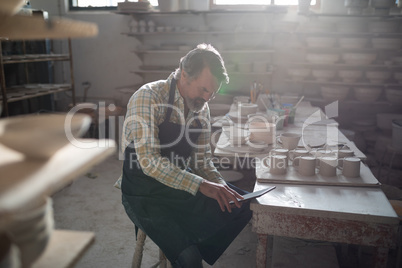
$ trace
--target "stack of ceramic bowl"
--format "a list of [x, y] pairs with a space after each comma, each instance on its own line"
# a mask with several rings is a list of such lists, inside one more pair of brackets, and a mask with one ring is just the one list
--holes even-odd
[[51, 236], [54, 226], [52, 200], [49, 198], [43, 199], [32, 202], [22, 209], [15, 211], [13, 215], [13, 225], [8, 232], [10, 235], [12, 241], [19, 248], [22, 267], [29, 267], [41, 256], [47, 245]]
[[307, 37], [306, 40], [308, 47], [315, 48], [325, 48], [332, 47], [334, 46], [336, 42], [336, 38], [330, 37]]
[[348, 9], [348, 15], [358, 15], [362, 14], [364, 8], [365, 9], [368, 5], [368, 1], [356, 0], [345, 0], [344, 3], [345, 7], [349, 8]]
[[343, 82], [348, 83], [354, 83], [358, 81], [363, 75], [363, 72], [360, 70], [356, 70], [350, 69], [352, 70], [343, 69], [345, 70], [340, 70], [338, 71], [338, 75], [342, 80]]
[[371, 103], [377, 101], [381, 95], [382, 91], [382, 87], [355, 87], [353, 89], [356, 100], [367, 103]]
[[351, 49], [361, 49], [366, 47], [368, 43], [368, 38], [360, 37], [342, 37], [344, 38], [339, 38], [338, 42], [340, 47], [342, 48]]
[[251, 143], [256, 142], [263, 142], [267, 144], [273, 144], [276, 136], [276, 128], [275, 124], [267, 122], [259, 121], [251, 121], [248, 126], [250, 134], [250, 141]]
[[392, 103], [395, 104], [401, 105], [402, 103], [402, 88], [388, 88], [386, 89], [385, 90], [385, 95], [387, 100]]
[[315, 21], [308, 21], [301, 25], [300, 24], [299, 30], [303, 32], [303, 31], [306, 32], [325, 33], [331, 32], [334, 30], [335, 26], [333, 23], [323, 22], [318, 23]]
[[399, 83], [402, 84], [402, 72], [395, 72], [393, 75], [394, 79]]
[[347, 96], [349, 92], [349, 88], [344, 86], [322, 86], [321, 89], [321, 94], [324, 100], [329, 102], [334, 101], [340, 101], [346, 99]]
[[367, 30], [367, 25], [361, 20], [341, 20], [335, 24], [338, 32], [343, 33], [359, 33], [366, 32]]
[[377, 37], [371, 39], [372, 45], [373, 48], [378, 49], [383, 49], [396, 50], [401, 48], [402, 46], [402, 39], [390, 38], [383, 38]]
[[373, 21], [369, 22], [368, 28], [370, 32], [383, 33], [388, 33], [397, 32], [398, 30], [398, 25], [399, 21], [387, 20], [380, 20], [376, 21]]
[[309, 77], [311, 73], [311, 69], [307, 68], [291, 68], [289, 69], [288, 70], [288, 74], [292, 80], [304, 80]]
[[273, 23], [272, 26], [274, 30], [275, 31], [279, 32], [283, 32], [287, 33], [290, 32], [294, 32], [296, 29], [298, 25], [298, 22], [290, 21], [277, 21]]
[[376, 60], [377, 55], [374, 53], [366, 53], [360, 52], [362, 53], [355, 52], [353, 53], [343, 53], [342, 55], [342, 59], [346, 64], [359, 65], [368, 65], [372, 63]]
[[329, 81], [333, 79], [336, 75], [336, 71], [335, 70], [323, 69], [313, 69], [312, 72], [313, 77], [318, 81], [323, 82]]
[[371, 71], [366, 71], [365, 75], [370, 82], [374, 84], [380, 84], [387, 80], [391, 77], [391, 73], [389, 71], [385, 71], [369, 70]]
[[341, 56], [337, 53], [308, 53], [306, 56], [306, 60], [311, 63], [322, 64], [333, 64], [339, 61], [340, 57]]

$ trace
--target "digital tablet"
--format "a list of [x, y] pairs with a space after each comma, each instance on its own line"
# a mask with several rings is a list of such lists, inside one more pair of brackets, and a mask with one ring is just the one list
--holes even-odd
[[[267, 188], [254, 192], [243, 195], [243, 198], [245, 199], [238, 199], [239, 202], [243, 202], [245, 201], [254, 199], [259, 197], [275, 189], [276, 187], [277, 186], [272, 186]], [[228, 203], [232, 204], [235, 202], [231, 201]]]

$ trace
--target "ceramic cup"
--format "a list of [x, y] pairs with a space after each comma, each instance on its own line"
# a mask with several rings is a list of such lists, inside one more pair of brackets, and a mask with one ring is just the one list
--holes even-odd
[[326, 157], [321, 157], [318, 159], [318, 163], [319, 173], [323, 176], [329, 177], [333, 177], [336, 176], [336, 171], [338, 167], [338, 160], [336, 157], [328, 156], [324, 156]]
[[316, 163], [316, 158], [312, 156], [297, 156], [293, 161], [293, 165], [295, 168], [301, 175], [306, 176], [313, 176], [315, 175]]
[[278, 138], [278, 142], [279, 140], [282, 144], [282, 147], [289, 150], [293, 150], [297, 148], [299, 142], [301, 137], [301, 134], [286, 132], [284, 133], [282, 133]]
[[343, 176], [351, 178], [355, 178], [360, 176], [360, 169], [361, 161], [359, 158], [355, 157], [347, 157], [342, 159], [341, 158], [340, 162], [343, 162], [342, 173]]
[[[283, 155], [287, 157], [287, 160], [289, 159], [289, 151], [288, 149], [280, 148], [274, 148], [276, 149], [272, 149], [270, 152], [271, 155]], [[288, 160], [287, 162], [286, 160], [286, 164], [288, 167]]]
[[240, 111], [240, 115], [245, 117], [249, 115], [250, 114], [255, 114], [258, 110], [258, 105], [253, 103], [245, 103], [241, 102], [243, 103], [238, 104], [238, 108]]
[[334, 151], [326, 149], [319, 149], [314, 152], [314, 153], [317, 158], [326, 157], [335, 157], [336, 155], [336, 153]]
[[[265, 161], [266, 166], [269, 168], [269, 172], [272, 174], [278, 175], [285, 174], [287, 170], [287, 156], [283, 155], [271, 155], [269, 158], [269, 164], [268, 161]], [[268, 160], [267, 158], [264, 160]]]
[[353, 150], [347, 149], [340, 149], [338, 152], [338, 158], [352, 157], [354, 156], [354, 154]]
[[305, 156], [309, 156], [310, 154], [308, 150], [304, 149], [296, 149], [289, 151], [289, 159], [293, 161], [296, 157]]

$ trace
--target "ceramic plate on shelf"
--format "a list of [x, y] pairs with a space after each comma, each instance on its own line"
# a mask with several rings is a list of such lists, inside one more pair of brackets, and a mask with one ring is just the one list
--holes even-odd
[[7, 93], [7, 96], [10, 98], [16, 98], [21, 97], [25, 95], [25, 93], [17, 92], [13, 92], [11, 93]]

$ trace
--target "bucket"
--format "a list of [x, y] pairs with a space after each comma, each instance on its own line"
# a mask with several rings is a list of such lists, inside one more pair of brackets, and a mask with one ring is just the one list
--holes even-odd
[[395, 120], [392, 120], [392, 145], [395, 150], [402, 150], [402, 120], [397, 119], [393, 119]]

